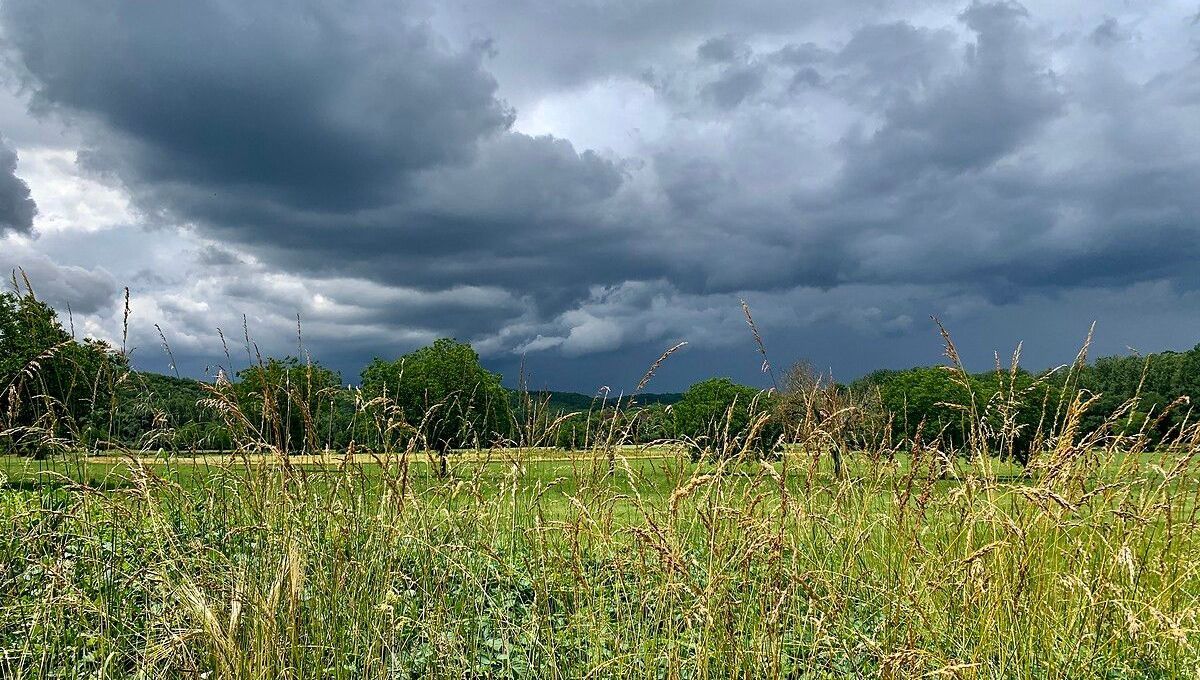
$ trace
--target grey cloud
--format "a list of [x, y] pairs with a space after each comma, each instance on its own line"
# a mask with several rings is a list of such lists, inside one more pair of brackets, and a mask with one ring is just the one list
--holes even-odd
[[263, 272], [242, 271], [236, 279], [214, 282], [215, 293], [222, 298], [252, 300], [263, 310], [295, 310], [308, 318], [332, 325], [343, 323], [350, 325], [416, 329], [433, 336], [475, 337], [481, 328], [495, 327], [521, 314], [526, 304], [502, 289], [464, 286], [435, 290], [389, 287], [353, 279], [298, 279], [285, 282], [271, 281]]
[[16, 152], [7, 145], [2, 137], [0, 137], [0, 238], [6, 232], [29, 234], [33, 232], [33, 219], [37, 212], [36, 204], [31, 197], [28, 185], [20, 178], [16, 176], [17, 157]]
[[1099, 24], [1094, 28], [1090, 36], [1093, 43], [1100, 45], [1104, 45], [1124, 41], [1130, 37], [1129, 33], [1122, 27], [1115, 17], [1108, 16]]
[[324, 276], [349, 273], [393, 285], [437, 288], [458, 285], [504, 285], [521, 294], [537, 294], [538, 302], [551, 308], [568, 302], [558, 296], [579, 294], [592, 284], [635, 272], [647, 263], [627, 252], [628, 240], [636, 235], [637, 222], [618, 219], [629, 207], [614, 204], [625, 180], [621, 166], [590, 151], [579, 153], [565, 140], [508, 133], [482, 143], [472, 164], [436, 167], [411, 178], [412, 196], [393, 205], [353, 212], [313, 212], [257, 201], [254, 196], [231, 195], [216, 203], [190, 186], [155, 187], [147, 200], [170, 206], [185, 216], [202, 218], [211, 236], [249, 248], [271, 263]]
[[[823, 191], [808, 190], [802, 173], [777, 165], [774, 179], [795, 190], [791, 206], [777, 206], [753, 189], [734, 149], [717, 151], [713, 160], [697, 161], [673, 149], [657, 157], [655, 168], [678, 214], [717, 223], [742, 236], [741, 244], [708, 237], [709, 285], [769, 289], [803, 284], [831, 287], [859, 282], [953, 282], [967, 290], [983, 290], [994, 300], [1014, 300], [1038, 290], [1084, 285], [1126, 285], [1146, 277], [1169, 276], [1182, 283], [1195, 279], [1183, 262], [1195, 257], [1196, 202], [1185, 188], [1200, 172], [1190, 140], [1185, 153], [1158, 140], [1193, 138], [1177, 126], [1187, 115], [1179, 102], [1165, 103], [1163, 91], [1179, 92], [1182, 73], [1103, 95], [1100, 101], [1082, 101], [1087, 71], [1054, 75], [1028, 12], [1018, 5], [976, 3], [958, 17], [974, 38], [965, 48], [954, 49], [950, 31], [894, 23], [863, 27], [837, 51], [792, 44], [762, 58], [776, 70], [765, 79], [785, 82], [795, 64], [804, 64], [830, 86], [819, 96], [834, 97], [879, 116], [869, 135], [852, 128], [839, 149], [840, 170]], [[1047, 146], [1071, 104], [1112, 121], [1088, 146], [1068, 148], [1085, 154], [1059, 171], [1046, 163], [1063, 163]], [[785, 139], [751, 137], [747, 145], [773, 143], [803, 158], [805, 147]], [[1128, 124], [1146, 118], [1122, 102], [1140, 102], [1164, 114], [1140, 126]], [[724, 119], [751, 126], [765, 118], [759, 110]], [[780, 98], [778, 115], [794, 103]], [[683, 286], [689, 278], [672, 273]], [[744, 268], [746, 259], [762, 266]]]
[[964, 71], [934, 86], [926, 96], [900, 93], [887, 109], [885, 125], [864, 141], [848, 140], [849, 163], [846, 182], [861, 191], [872, 193], [889, 190], [924, 173], [959, 173], [982, 169], [1013, 150], [1060, 110], [1063, 100], [1046, 68], [1032, 52], [1029, 30], [1025, 23], [1027, 13], [1017, 5], [1007, 3], [991, 5], [973, 4], [961, 17], [977, 35], [977, 41], [967, 48]]
[[[18, 0], [0, 13], [39, 106], [77, 117], [90, 147], [85, 164], [119, 179], [157, 224], [194, 224], [206, 248], [189, 245], [196, 268], [155, 283], [159, 310], [195, 339], [240, 304], [285, 342], [296, 310], [329, 347], [357, 351], [396, 335], [391, 347], [446, 333], [473, 340], [501, 365], [519, 348], [553, 363], [585, 355], [610, 368], [615, 354], [630, 348], [654, 357], [673, 338], [694, 340], [688, 371], [708, 370], [717, 350], [744, 340], [735, 299], [749, 296], [763, 324], [811, 341], [813, 353], [875, 352], [874, 358], [843, 358], [838, 371], [877, 367], [882, 337], [904, 362], [937, 359], [937, 340], [922, 321], [930, 312], [998, 334], [987, 314], [1013, 319], [1026, 307], [1045, 315], [1062, 299], [1105, 310], [1111, 319], [1134, 319], [1100, 305], [1105, 290], [1138, 290], [1149, 281], [1166, 282], [1160, 298], [1194, 310], [1200, 140], [1192, 129], [1199, 113], [1195, 55], [1126, 67], [1128, 43], [1096, 45], [1092, 28], [1109, 26], [1097, 15], [1064, 32], [1047, 12], [1010, 3], [922, 4], [919, 23], [908, 5], [767, 2], [743, 8], [734, 3], [477, 3], [477, 30], [445, 3], [420, 11], [369, 2], [329, 9], [313, 4], [282, 18], [263, 8], [197, 3], [99, 5], [74, 11]], [[603, 126], [611, 81], [649, 84], [646, 118], [660, 120], [618, 156], [557, 136], [526, 134], [500, 95], [549, 104], [528, 114], [547, 130], [564, 114]], [[345, 324], [354, 341], [338, 344], [337, 324]], [[225, 279], [205, 275], [213, 265], [229, 269]], [[212, 295], [212, 310], [193, 304]]]
[[6, 275], [19, 269], [24, 271], [38, 296], [60, 309], [65, 309], [69, 306], [74, 313], [91, 314], [105, 310], [116, 301], [119, 288], [115, 279], [109, 272], [99, 267], [93, 268], [59, 264], [50, 258], [27, 247], [11, 242], [0, 241], [0, 269]]
[[455, 209], [464, 216], [487, 212], [512, 220], [526, 218], [539, 211], [560, 219], [580, 207], [609, 199], [618, 191], [624, 179], [620, 165], [591, 151], [578, 152], [569, 141], [548, 136], [532, 137], [521, 134], [509, 134], [498, 138], [481, 151], [477, 163], [467, 166], [452, 166], [433, 169], [418, 179], [419, 197], [413, 202], [417, 209], [450, 211]]
[[3, 16], [7, 32], [32, 80], [37, 102], [75, 110], [102, 122], [112, 132], [96, 158], [126, 166], [118, 169], [127, 180], [190, 185], [211, 190], [219, 201], [225, 191], [246, 191], [286, 205], [312, 209], [356, 210], [390, 201], [407, 173], [442, 162], [470, 158], [476, 138], [508, 127], [512, 115], [495, 96], [496, 82], [483, 70], [478, 50], [453, 51], [425, 26], [384, 2], [357, 2], [353, 8], [305, 2], [283, 12], [270, 5], [183, 1], [91, 4], [19, 1], [4, 3]]
[[655, 168], [663, 183], [664, 190], [673, 207], [685, 216], [694, 217], [719, 198], [735, 189], [733, 185], [736, 180], [715, 160], [703, 158], [689, 158], [667, 150], [655, 157]]
[[763, 70], [759, 65], [730, 66], [715, 80], [705, 86], [703, 90], [704, 95], [718, 107], [724, 109], [731, 109], [741, 104], [744, 100], [760, 91], [763, 85]]
[[196, 252], [196, 259], [199, 264], [203, 266], [222, 266], [242, 264], [243, 262], [236, 254], [222, 247], [210, 244], [208, 244]]
[[930, 4], [925, 0], [903, 0], [897, 3], [880, 0], [762, 0], [754, 2], [729, 2], [725, 0], [655, 0], [608, 3], [579, 0], [546, 3], [541, 0], [484, 0], [460, 5], [441, 3], [437, 6], [445, 23], [470, 36], [494, 38], [498, 56], [495, 67], [505, 85], [523, 99], [527, 93], [567, 88], [610, 77], [636, 75], [657, 62], [668, 60], [683, 43], [691, 47], [712, 38], [727, 35], [787, 35], [799, 30], [830, 31], [861, 22], [861, 17], [901, 13]]
[[[22, 83], [22, 78], [11, 72], [5, 63], [11, 55], [0, 51], [0, 119], [3, 123], [3, 134], [10, 146], [20, 149], [78, 144], [78, 139], [61, 118], [39, 108], [30, 112], [28, 88]], [[0, 41], [5, 41], [2, 25], [0, 25]]]
[[796, 71], [792, 78], [791, 90], [795, 90], [805, 87], [819, 87], [825, 82], [819, 71], [812, 67], [806, 66]]
[[697, 49], [697, 55], [702, 59], [722, 63], [726, 63], [738, 60], [743, 60], [750, 54], [750, 48], [745, 42], [732, 35], [725, 35], [706, 39]]
[[807, 42], [802, 44], [790, 43], [780, 48], [770, 55], [772, 60], [788, 65], [803, 67], [828, 61], [837, 55], [834, 51], [811, 42]]
[[[1090, 356], [1125, 354], [1130, 347], [1143, 351], [1187, 350], [1200, 338], [1200, 301], [1196, 294], [1176, 290], [1164, 282], [1147, 282], [1125, 287], [1086, 287], [1049, 294], [1038, 294], [1003, 305], [942, 290], [910, 287], [848, 288], [826, 295], [791, 294], [781, 299], [762, 295], [749, 297], [773, 364], [779, 368], [804, 357], [844, 382], [877, 368], [899, 368], [943, 363], [942, 342], [928, 315], [936, 312], [949, 328], [966, 363], [977, 371], [990, 369], [996, 352], [1004, 359], [1022, 342], [1022, 365], [1033, 370], [1071, 363], [1094, 320], [1097, 325]], [[603, 385], [628, 392], [648, 366], [670, 343], [667, 339], [628, 342], [618, 350], [587, 355], [581, 362], [554, 351], [530, 352], [527, 356], [491, 357], [488, 363], [512, 377], [523, 363], [532, 385], [568, 386], [586, 393]], [[743, 320], [737, 313], [708, 320], [708, 325], [728, 331], [720, 344], [695, 340], [665, 363], [650, 385], [652, 392], [684, 389], [699, 377], [724, 374], [749, 384], [770, 387], [770, 379], [759, 371], [760, 359]], [[827, 306], [810, 315], [807, 309], [823, 299]], [[830, 307], [847, 310], [843, 314], [827, 311]], [[873, 304], [883, 313], [870, 311]]]
[[861, 77], [851, 79], [846, 88], [848, 94], [857, 97], [879, 97], [883, 106], [888, 106], [887, 96], [901, 96], [926, 85], [952, 62], [953, 34], [947, 29], [935, 30], [916, 27], [904, 21], [897, 22], [867, 25], [858, 30], [836, 55], [836, 62], [840, 67], [863, 72]]
[[[3, 19], [40, 105], [71, 111], [102, 126], [81, 162], [122, 180], [142, 208], [162, 223], [195, 222], [214, 236], [252, 246], [277, 263], [316, 272], [357, 271], [393, 283], [422, 286], [527, 281], [533, 269], [554, 284], [585, 290], [620, 246], [596, 221], [613, 220], [602, 207], [624, 182], [620, 164], [562, 140], [507, 132], [512, 114], [496, 96], [496, 83], [483, 67], [484, 46], [455, 51], [425, 23], [384, 2], [350, 3], [356, 11], [307, 2], [281, 17], [273, 8], [200, 2], [122, 3], [65, 10], [54, 3], [14, 2], [4, 4]], [[594, 252], [594, 263], [567, 263], [560, 253], [570, 247]], [[493, 258], [486, 268], [467, 260], [471, 255]]]

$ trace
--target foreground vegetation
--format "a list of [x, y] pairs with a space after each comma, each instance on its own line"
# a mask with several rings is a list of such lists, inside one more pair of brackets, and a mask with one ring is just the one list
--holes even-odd
[[285, 466], [261, 458], [195, 467], [135, 460], [113, 466], [28, 461], [11, 466], [0, 502], [3, 674], [7, 677], [248, 677], [842, 677], [848, 675], [916, 676], [940, 670], [950, 677], [1190, 677], [1200, 661], [1200, 547], [1196, 538], [1197, 474], [1190, 456], [1076, 451], [1032, 481], [963, 460], [943, 469], [924, 451], [874, 461], [857, 455], [838, 478], [827, 462], [794, 451], [775, 464], [732, 460], [694, 465], [687, 456], [618, 457], [611, 471], [605, 454], [541, 463], [518, 452], [496, 462], [462, 461], [444, 479], [422, 462], [396, 457], [369, 464]]
[[[859, 387], [835, 385], [801, 365], [782, 378], [780, 389], [763, 392], [721, 380], [703, 381], [670, 405], [637, 401], [669, 349], [626, 398], [572, 413], [528, 392], [507, 393], [467, 346], [445, 340], [395, 362], [377, 361], [353, 391], [324, 379], [316, 362], [258, 360], [238, 377], [222, 372], [210, 383], [147, 379], [129, 368], [126, 352], [74, 341], [29, 290], [0, 315], [0, 346], [17, 348], [7, 357], [0, 473], [0, 676], [19, 678], [418, 678], [809, 678], [842, 677], [1122, 678], [1195, 677], [1200, 666], [1200, 436], [1186, 393], [1171, 399], [1143, 398], [1150, 370], [1144, 361], [1133, 394], [1116, 404], [1089, 386], [1098, 369], [1082, 353], [1069, 367], [1034, 375], [1013, 364], [983, 376], [966, 372], [947, 333], [945, 368], [876, 374]], [[162, 383], [190, 390], [200, 419], [181, 422], [139, 397]], [[206, 454], [181, 430], [200, 423], [221, 438], [224, 454]], [[114, 434], [136, 419], [144, 423], [132, 439]]]

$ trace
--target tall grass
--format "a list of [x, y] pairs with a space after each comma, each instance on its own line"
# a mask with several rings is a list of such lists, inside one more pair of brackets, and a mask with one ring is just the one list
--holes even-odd
[[[1186, 419], [1170, 440], [1150, 451], [1145, 431], [1123, 431], [1117, 421], [1084, 434], [1077, 426], [1093, 395], [1073, 394], [1037, 428], [1035, 456], [1025, 469], [999, 462], [1020, 428], [1010, 415], [1025, 395], [1014, 391], [959, 405], [972, 426], [963, 450], [946, 450], [938, 437], [894, 440], [885, 418], [864, 429], [866, 408], [816, 380], [797, 396], [778, 459], [763, 459], [744, 434], [708, 445], [722, 454], [693, 464], [682, 441], [628, 446], [628, 419], [593, 433], [588, 451], [547, 463], [544, 450], [499, 443], [469, 455], [451, 456], [446, 477], [425, 461], [419, 439], [367, 458], [350, 452], [296, 464], [266, 436], [288, 405], [274, 404], [257, 421], [243, 413], [220, 378], [211, 387], [211, 405], [226, 417], [237, 452], [218, 460], [153, 462], [131, 452], [120, 466], [101, 467], [80, 458], [52, 463], [9, 461], [0, 506], [0, 674], [6, 677], [457, 678], [794, 678], [847, 677], [1102, 678], [1195, 677], [1200, 666], [1200, 540], [1197, 536], [1200, 435]], [[530, 408], [519, 444], [548, 442], [559, 419]], [[362, 414], [390, 433], [400, 428], [391, 404], [361, 403]], [[947, 333], [948, 371], [964, 371]]]

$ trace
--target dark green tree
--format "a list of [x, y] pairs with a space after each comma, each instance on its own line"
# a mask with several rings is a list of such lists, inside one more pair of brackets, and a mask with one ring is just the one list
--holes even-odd
[[44, 453], [39, 442], [71, 440], [80, 445], [87, 445], [109, 437], [107, 416], [114, 388], [121, 373], [128, 369], [126, 359], [102, 341], [90, 339], [77, 341], [63, 328], [54, 309], [29, 292], [23, 294], [12, 292], [0, 294], [0, 423], [20, 436], [7, 438], [6, 446], [30, 453]]
[[691, 442], [694, 458], [706, 455], [733, 455], [744, 448], [762, 453], [774, 445], [781, 431], [777, 423], [770, 418], [774, 405], [774, 397], [751, 387], [737, 384], [726, 378], [713, 378], [692, 385], [672, 408], [675, 435], [679, 438]]
[[962, 409], [955, 407], [970, 404], [970, 395], [945, 367], [924, 367], [904, 370], [883, 370], [874, 372], [852, 384], [852, 389], [862, 390], [870, 386], [877, 388], [881, 407], [893, 418], [893, 427], [906, 438], [920, 437], [926, 440], [940, 439], [955, 447], [961, 446], [965, 440], [969, 422]]
[[511, 398], [501, 384], [500, 376], [483, 368], [478, 355], [470, 345], [450, 339], [441, 339], [392, 361], [377, 358], [362, 371], [362, 390], [368, 398], [395, 404], [423, 446], [438, 452], [442, 470], [446, 468], [446, 455], [451, 449], [490, 444], [505, 437], [510, 423]]
[[293, 356], [280, 359], [271, 358], [260, 364], [238, 372], [234, 388], [240, 408], [257, 427], [263, 441], [286, 452], [314, 452], [340, 445], [350, 425], [340, 374], [314, 362], [302, 362]]

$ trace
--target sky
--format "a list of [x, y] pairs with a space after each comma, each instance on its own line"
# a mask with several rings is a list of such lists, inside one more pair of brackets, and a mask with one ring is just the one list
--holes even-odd
[[239, 0], [106, 1], [8, 0], [0, 4], [0, 270], [20, 268], [77, 333], [121, 343], [124, 286], [130, 289], [129, 345], [140, 368], [199, 376], [246, 365], [246, 335], [265, 355], [309, 354], [352, 381], [371, 357], [393, 358], [442, 336], [467, 341], [512, 385], [523, 366], [531, 386], [592, 392], [603, 386], [627, 393], [664, 349], [685, 340], [648, 388], [668, 392], [714, 374], [769, 385], [738, 301], [748, 302], [777, 371], [801, 358], [845, 381], [870, 371], [943, 362], [935, 315], [947, 326], [972, 369], [986, 369], [1021, 345], [1024, 366], [1039, 369], [1070, 362], [1095, 321], [1094, 355], [1188, 349], [1200, 341], [1200, 2], [1071, 0], [1018, 3], [923, 0], [510, 0], [246, 2]]

